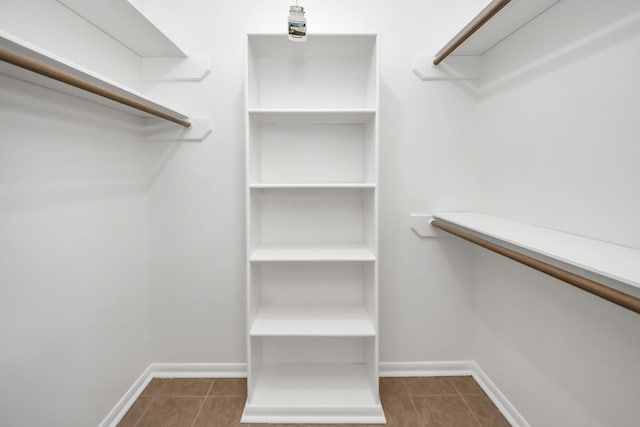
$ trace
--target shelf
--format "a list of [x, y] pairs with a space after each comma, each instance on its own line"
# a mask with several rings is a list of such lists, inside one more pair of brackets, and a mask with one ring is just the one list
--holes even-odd
[[249, 167], [249, 181], [255, 183], [314, 184], [373, 183], [376, 177], [375, 162], [375, 131], [375, 110], [254, 110], [249, 117], [250, 160]]
[[461, 30], [433, 56], [421, 54], [414, 56], [413, 72], [421, 79], [426, 81], [437, 80], [474, 80], [479, 78], [482, 67], [480, 57], [558, 2], [560, 0], [492, 0]]
[[287, 406], [364, 406], [376, 404], [365, 364], [357, 364], [283, 363], [281, 364], [266, 364], [262, 366], [257, 380], [256, 389], [251, 403], [257, 405], [279, 406], [286, 402]]
[[361, 261], [372, 262], [376, 260], [375, 254], [368, 247], [363, 244], [343, 244], [329, 245], [318, 244], [316, 245], [262, 245], [253, 250], [250, 256], [250, 261], [255, 262], [303, 261]]
[[288, 124], [293, 121], [299, 124], [354, 124], [367, 123], [375, 117], [376, 113], [376, 109], [249, 109], [248, 112], [252, 120], [262, 124]]
[[443, 212], [433, 214], [433, 218], [464, 229], [491, 241], [504, 243], [518, 252], [526, 253], [538, 259], [542, 259], [559, 267], [582, 273], [586, 276], [597, 276], [616, 282], [634, 290], [636, 295], [640, 295], [640, 250], [546, 228], [507, 220], [475, 212]]
[[377, 38], [376, 34], [364, 35], [340, 35], [314, 34], [309, 36], [307, 42], [295, 44], [288, 41], [285, 33], [266, 35], [248, 34], [247, 39], [247, 94], [248, 108], [322, 108], [339, 106], [346, 108], [372, 108], [377, 106], [378, 87], [377, 68]]
[[141, 57], [186, 57], [185, 52], [181, 49], [161, 31], [139, 10], [128, 0], [89, 1], [85, 0], [56, 0], [122, 44]]
[[511, 1], [505, 0], [493, 0], [459, 32], [435, 55], [436, 64], [450, 55], [463, 56], [481, 56], [493, 47], [531, 21], [543, 12], [558, 2], [560, 0], [539, 0], [533, 1], [515, 0]]
[[258, 421], [276, 423], [346, 423], [351, 417], [354, 422], [377, 423], [385, 423], [383, 411], [376, 397], [377, 391], [372, 390], [371, 377], [366, 364], [352, 364], [332, 363], [328, 364], [312, 363], [306, 364], [265, 364], [260, 367], [254, 394], [245, 407], [242, 422], [253, 422]]
[[252, 208], [250, 219], [253, 231], [250, 236], [251, 242], [259, 247], [263, 245], [296, 245], [301, 244], [307, 247], [320, 247], [340, 245], [362, 244], [374, 241], [374, 228], [375, 220], [372, 208], [374, 204], [375, 192], [365, 189], [322, 189], [318, 188], [313, 190], [296, 188], [297, 189], [256, 189], [250, 192], [250, 201]]
[[[36, 61], [61, 72], [73, 79], [79, 79], [97, 87], [102, 90], [114, 93], [117, 97], [121, 97], [140, 105], [144, 108], [156, 110], [161, 114], [168, 117], [161, 118], [171, 121], [187, 121], [188, 116], [173, 109], [163, 105], [97, 74], [49, 53], [4, 32], [0, 32], [0, 51], [14, 53], [32, 61]], [[123, 104], [61, 82], [0, 60], [0, 73], [27, 82], [122, 111], [141, 117], [157, 117], [158, 115], [143, 111]]]
[[375, 336], [376, 332], [373, 323], [363, 306], [353, 305], [337, 305], [321, 307], [317, 306], [306, 306], [269, 306], [260, 308], [250, 329], [250, 336], [309, 336], [360, 337]]
[[248, 188], [255, 189], [376, 189], [376, 183], [298, 183], [300, 184], [292, 183], [250, 183]]

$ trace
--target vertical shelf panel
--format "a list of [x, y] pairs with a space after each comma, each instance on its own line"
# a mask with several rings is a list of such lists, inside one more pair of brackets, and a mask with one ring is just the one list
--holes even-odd
[[247, 36], [246, 101], [247, 300], [248, 396], [242, 421], [260, 423], [386, 423], [378, 392], [378, 233], [378, 48], [376, 35], [313, 34], [307, 43], [290, 43], [285, 35], [257, 34]]

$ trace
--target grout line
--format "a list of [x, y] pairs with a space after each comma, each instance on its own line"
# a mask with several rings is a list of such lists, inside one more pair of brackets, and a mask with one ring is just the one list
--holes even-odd
[[[145, 414], [146, 414], [148, 410], [154, 402], [156, 398], [156, 396], [148, 396], [151, 397], [151, 400], [140, 416], [136, 422], [135, 421], [134, 427], [138, 426], [140, 422], [143, 418]], [[139, 396], [133, 404], [132, 407], [137, 403], [139, 398], [143, 396], [142, 395], [140, 396]]]
[[206, 397], [208, 397], [214, 384], [216, 381], [216, 379], [212, 379], [212, 380], [205, 396]]
[[202, 399], [200, 406], [193, 421], [191, 425], [191, 427], [193, 427], [198, 419], [202, 411], [202, 409], [212, 387], [215, 380], [216, 379], [213, 379], [210, 384], [208, 389], [207, 392]]
[[[458, 390], [454, 383], [452, 383], [452, 384], [456, 390], [459, 397], [472, 415], [472, 416], [476, 421], [477, 422], [479, 427], [483, 427], [483, 424], [469, 405], [464, 398], [463, 394]], [[473, 381], [475, 382], [475, 378]]]
[[416, 414], [419, 421], [420, 421], [424, 426], [425, 422], [422, 418], [421, 414], [418, 410], [413, 400], [414, 395], [410, 393], [408, 388], [406, 386], [405, 381], [406, 380], [402, 379], [401, 384], [405, 391], [411, 405], [414, 410], [415, 414]]
[[157, 396], [166, 397], [178, 397], [182, 399], [193, 399], [201, 397], [213, 397], [206, 394], [161, 394]]
[[411, 396], [420, 397], [425, 397], [444, 396], [457, 396], [460, 394], [458, 393], [439, 393], [425, 394], [419, 393], [417, 394], [411, 394]]
[[206, 397], [202, 397], [201, 403], [195, 417], [194, 418], [192, 423], [191, 426], [192, 427], [194, 426], [201, 413], [202, 409], [204, 405], [204, 400], [205, 402]]

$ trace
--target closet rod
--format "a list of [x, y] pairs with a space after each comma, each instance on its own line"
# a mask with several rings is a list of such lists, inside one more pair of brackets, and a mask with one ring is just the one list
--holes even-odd
[[143, 103], [122, 95], [80, 78], [42, 62], [32, 59], [28, 57], [4, 48], [0, 48], [0, 60], [69, 85], [125, 105], [163, 119], [180, 125], [184, 127], [192, 127], [189, 121], [164, 112]]
[[436, 54], [433, 61], [433, 65], [438, 65], [459, 47], [464, 42], [476, 32], [512, 0], [494, 0], [486, 7], [450, 41]]
[[620, 306], [640, 314], [640, 298], [635, 297], [563, 269], [528, 256], [489, 241], [480, 238], [437, 220], [432, 220], [431, 225], [437, 228], [492, 251], [570, 284], [609, 301]]

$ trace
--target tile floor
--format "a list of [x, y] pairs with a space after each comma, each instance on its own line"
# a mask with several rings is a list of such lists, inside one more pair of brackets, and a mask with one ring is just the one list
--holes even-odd
[[[397, 427], [510, 427], [506, 420], [471, 377], [432, 377], [428, 378], [381, 378], [380, 383], [380, 392], [388, 426]], [[240, 424], [240, 418], [246, 398], [246, 381], [242, 379], [154, 379], [120, 422], [119, 427], [232, 427], [236, 426], [253, 427], [283, 427], [283, 424]]]

